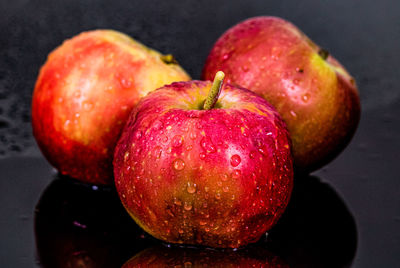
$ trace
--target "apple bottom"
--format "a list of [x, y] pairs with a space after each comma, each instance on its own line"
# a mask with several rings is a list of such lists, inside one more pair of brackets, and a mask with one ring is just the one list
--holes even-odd
[[[113, 182], [112, 163], [112, 152], [109, 151], [104, 147], [93, 145], [85, 145], [80, 142], [69, 140], [59, 133], [55, 132], [46, 135], [50, 135], [47, 140], [43, 138], [38, 139], [38, 143], [41, 150], [44, 155], [53, 166], [58, 168], [59, 173], [90, 184], [105, 185], [109, 185]], [[114, 145], [116, 142], [111, 140], [112, 138], [110, 134], [109, 143]], [[35, 136], [41, 135], [40, 133]]]
[[[198, 206], [186, 203], [182, 205], [180, 201], [174, 201], [170, 200], [162, 202], [166, 204], [162, 209], [166, 213], [156, 213], [149, 208], [136, 213], [129, 213], [139, 226], [156, 238], [170, 243], [181, 244], [204, 245], [214, 247], [224, 247], [236, 248], [251, 243], [257, 242], [260, 238], [275, 222], [274, 213], [270, 214], [261, 214], [248, 216], [249, 213], [243, 212], [249, 208], [244, 208], [237, 204], [223, 205], [216, 203], [204, 203], [205, 205], [215, 209], [210, 209], [206, 212], [202, 212], [203, 208], [198, 208]], [[221, 203], [228, 202], [221, 199]], [[276, 214], [282, 214], [278, 210]], [[138, 219], [146, 219], [143, 221]]]

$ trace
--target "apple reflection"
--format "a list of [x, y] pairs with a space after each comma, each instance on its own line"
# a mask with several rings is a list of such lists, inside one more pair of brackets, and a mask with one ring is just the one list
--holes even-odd
[[310, 176], [306, 177], [295, 177], [295, 183], [291, 199], [286, 211], [273, 229], [270, 231], [266, 241], [258, 242], [266, 244], [269, 249], [284, 258], [291, 266], [298, 267], [350, 267], [354, 258], [357, 247], [357, 230], [355, 220], [346, 205], [333, 188], [316, 177]]
[[258, 242], [237, 250], [218, 250], [190, 247], [165, 246], [142, 231], [125, 211], [114, 189], [85, 185], [69, 178], [58, 178], [49, 185], [42, 195], [35, 211], [35, 231], [38, 260], [43, 268], [74, 267], [122, 267], [137, 267], [160, 266], [173, 264], [192, 267], [200, 266], [219, 267], [247, 267], [252, 265], [259, 267], [350, 267], [357, 248], [357, 231], [354, 219], [346, 205], [333, 188], [314, 176], [295, 178], [295, 184], [291, 200], [285, 213], [274, 228]]
[[47, 188], [42, 195], [36, 207], [35, 214], [35, 232], [38, 260], [41, 266], [47, 268], [58, 268], [93, 267], [100, 268], [120, 267], [133, 254], [151, 245], [154, 241], [145, 234], [134, 222], [122, 206], [115, 189], [87, 185], [76, 181], [70, 178], [57, 178]]
[[226, 249], [227, 250], [189, 247], [167, 246], [159, 245], [148, 249], [147, 249], [139, 253], [125, 263], [121, 268], [146, 267], [257, 267], [280, 268], [285, 268], [290, 267], [281, 259], [262, 247], [252, 245], [245, 248], [236, 250]]

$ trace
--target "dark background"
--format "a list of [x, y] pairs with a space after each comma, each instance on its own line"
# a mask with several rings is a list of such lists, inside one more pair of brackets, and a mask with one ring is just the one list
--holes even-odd
[[[36, 267], [39, 260], [45, 265], [46, 259], [54, 259], [58, 253], [52, 241], [62, 237], [82, 237], [65, 222], [71, 221], [77, 228], [82, 226], [74, 217], [92, 224], [95, 231], [84, 238], [86, 242], [105, 234], [104, 247], [121, 253], [115, 263], [122, 263], [152, 242], [133, 227], [120, 228], [119, 222], [125, 223], [125, 219], [110, 220], [109, 213], [116, 210], [111, 207], [96, 209], [96, 202], [90, 205], [65, 208], [65, 204], [86, 202], [91, 195], [105, 195], [115, 201], [114, 192], [107, 190], [93, 194], [88, 187], [80, 185], [56, 186], [67, 182], [62, 179], [54, 180], [57, 176], [40, 153], [31, 134], [30, 117], [30, 105], [33, 88], [40, 67], [46, 59], [47, 54], [64, 40], [86, 30], [105, 28], [118, 30], [163, 53], [172, 53], [194, 79], [198, 79], [205, 59], [214, 42], [228, 28], [246, 18], [261, 15], [272, 15], [282, 17], [294, 23], [318, 44], [331, 52], [355, 78], [359, 87], [362, 106], [362, 115], [358, 130], [348, 148], [333, 162], [296, 185], [292, 201], [286, 214], [267, 239], [259, 244], [282, 258], [293, 267], [396, 267], [400, 261], [400, 179], [398, 171], [400, 152], [400, 67], [400, 2], [395, 0], [333, 1], [324, 0], [286, 1], [188, 1], [123, 1], [117, 0], [107, 1], [1, 0], [0, 5], [0, 233], [0, 267]], [[56, 198], [41, 206], [52, 216], [34, 210], [46, 188], [56, 190], [48, 195]], [[72, 187], [76, 197], [82, 197], [83, 201], [69, 201], [68, 187]], [[108, 255], [105, 253], [91, 256], [95, 264], [95, 256]], [[51, 230], [47, 233], [42, 236], [42, 230]], [[102, 244], [89, 242], [90, 246]], [[78, 216], [73, 213], [81, 209]], [[100, 221], [105, 225], [95, 225]]]

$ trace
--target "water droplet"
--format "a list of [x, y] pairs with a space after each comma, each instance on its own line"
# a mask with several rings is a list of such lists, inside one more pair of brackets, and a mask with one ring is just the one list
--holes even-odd
[[124, 161], [126, 161], [129, 156], [129, 152], [126, 152], [124, 155]]
[[234, 172], [232, 174], [232, 178], [236, 179], [240, 177], [241, 175], [241, 171], [239, 170], [234, 170]]
[[210, 230], [207, 226], [204, 230], [207, 232], [211, 231]]
[[132, 86], [132, 81], [131, 83], [130, 79], [121, 78], [120, 80], [120, 84], [123, 86], [121, 87], [128, 88]]
[[241, 162], [241, 159], [239, 155], [236, 154], [232, 156], [230, 160], [231, 165], [234, 167], [238, 166]]
[[297, 114], [292, 110], [290, 110], [290, 114], [294, 117], [297, 117]]
[[215, 198], [219, 200], [221, 197], [220, 193], [216, 193], [215, 196]]
[[255, 158], [256, 154], [254, 151], [251, 151], [249, 155], [250, 158], [253, 159]]
[[142, 133], [140, 130], [135, 133], [135, 137], [136, 139], [140, 139], [142, 137]]
[[206, 156], [204, 153], [200, 153], [199, 156], [200, 159], [204, 160]]
[[185, 202], [184, 205], [184, 209], [188, 211], [189, 211], [193, 208], [192, 207], [191, 203]]
[[197, 138], [197, 134], [195, 132], [191, 132], [189, 135], [191, 139], [196, 139]]
[[263, 148], [259, 148], [258, 150], [262, 155], [266, 156], [267, 154], [267, 153]]
[[309, 94], [306, 94], [302, 96], [303, 103], [304, 102], [308, 102], [309, 98]]
[[185, 166], [185, 162], [182, 159], [178, 158], [175, 161], [174, 159], [173, 166], [175, 170], [183, 170]]
[[216, 150], [214, 145], [211, 141], [209, 137], [203, 137], [200, 144], [203, 149], [208, 153], [214, 153]]
[[195, 186], [188, 183], [187, 190], [188, 193], [192, 194], [196, 192], [196, 190]]
[[159, 130], [163, 128], [163, 123], [160, 121], [158, 120], [154, 122], [153, 126], [155, 130]]
[[91, 102], [87, 101], [85, 101], [84, 103], [83, 101], [83, 106], [84, 110], [88, 111], [92, 109], [93, 105]]
[[223, 62], [224, 61], [228, 60], [231, 56], [232, 54], [232, 50], [231, 52], [225, 53], [222, 58]]
[[68, 130], [70, 125], [70, 120], [67, 120], [65, 121], [63, 126], [64, 130]]
[[186, 148], [187, 152], [188, 151], [192, 150], [193, 146], [192, 145], [188, 145]]
[[222, 177], [222, 181], [227, 181], [229, 177], [227, 174], [223, 174]]
[[165, 144], [168, 140], [168, 137], [166, 136], [163, 137], [163, 141]]
[[157, 159], [159, 159], [161, 156], [162, 152], [162, 148], [160, 146], [156, 146], [153, 151], [153, 156]]
[[226, 192], [230, 191], [229, 190], [229, 188], [230, 187], [227, 186], [223, 187], [223, 191]]
[[183, 142], [183, 137], [179, 135], [177, 135], [173, 137], [172, 142], [172, 146], [174, 147], [178, 147], [182, 146]]

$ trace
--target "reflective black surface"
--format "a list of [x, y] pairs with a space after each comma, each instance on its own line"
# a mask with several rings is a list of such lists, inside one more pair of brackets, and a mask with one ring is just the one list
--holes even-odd
[[277, 225], [269, 232], [266, 243], [269, 248], [280, 255], [290, 264], [294, 267], [350, 267], [353, 261], [357, 248], [357, 229], [355, 220], [346, 205], [336, 192], [329, 184], [321, 182], [319, 178], [310, 176], [296, 178], [291, 200], [287, 209]]
[[138, 251], [153, 244], [154, 239], [145, 239], [146, 235], [134, 222], [124, 209], [115, 190], [110, 188], [91, 186], [79, 183], [69, 178], [56, 178], [45, 190], [36, 206], [34, 219], [36, 247], [38, 260], [43, 267], [120, 267], [126, 259]]
[[[188, 262], [217, 266], [223, 263], [253, 263], [257, 265], [270, 265], [267, 267], [296, 267], [348, 267], [353, 261], [357, 248], [357, 229], [353, 216], [346, 205], [331, 186], [312, 176], [296, 178], [296, 182], [288, 209], [275, 227], [257, 243], [238, 250], [217, 250], [202, 248], [168, 245], [149, 236], [139, 228], [125, 211], [114, 188], [88, 185], [67, 177], [62, 177], [53, 172], [43, 159], [31, 158], [14, 158], [3, 162], [2, 169], [10, 168], [9, 177], [30, 188], [34, 178], [40, 183], [46, 184], [43, 191], [38, 187], [36, 192], [24, 204], [18, 203], [21, 196], [9, 190], [9, 203], [25, 207], [33, 211], [20, 214], [18, 210], [5, 211], [8, 221], [3, 223], [2, 233], [7, 236], [2, 247], [9, 251], [6, 258], [16, 258], [8, 261], [12, 267], [25, 267], [35, 263], [43, 267], [119, 267], [133, 257], [144, 251], [140, 258], [136, 258], [134, 262], [159, 261], [163, 263], [170, 259], [174, 259], [173, 263]], [[19, 246], [22, 238], [23, 247], [15, 247], [14, 252], [10, 246], [14, 242]], [[19, 161], [24, 161], [25, 169], [18, 168]], [[34, 233], [29, 242], [25, 236]], [[41, 197], [34, 201], [36, 194]]]
[[[185, 263], [198, 254], [202, 259], [220, 255], [205, 249], [170, 249], [145, 235], [125, 213], [112, 189], [96, 189], [58, 177], [38, 150], [31, 133], [30, 120], [30, 100], [36, 76], [48, 53], [64, 40], [82, 31], [97, 28], [110, 28], [125, 32], [149, 46], [166, 53], [172, 53], [193, 78], [198, 79], [206, 56], [216, 39], [228, 28], [243, 19], [259, 15], [273, 15], [283, 17], [293, 22], [318, 44], [330, 51], [349, 71], [355, 78], [359, 87], [362, 106], [362, 115], [358, 130], [350, 145], [335, 161], [308, 177], [297, 178], [292, 200], [282, 219], [262, 240], [252, 246], [255, 252], [267, 252], [265, 256], [282, 260], [284, 264], [293, 267], [397, 267], [400, 261], [400, 177], [398, 169], [400, 156], [400, 80], [398, 64], [400, 60], [400, 2], [392, 0], [339, 1], [268, 1], [254, 0], [244, 1], [90, 1], [17, 0], [0, 2], [0, 267], [39, 267], [39, 260], [43, 267], [118, 267], [141, 252], [164, 252], [186, 256]], [[248, 253], [249, 247], [237, 252], [223, 254], [253, 259]]]

